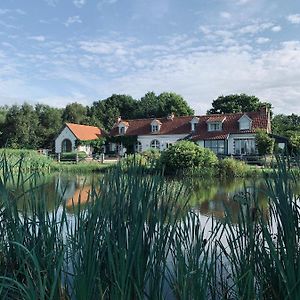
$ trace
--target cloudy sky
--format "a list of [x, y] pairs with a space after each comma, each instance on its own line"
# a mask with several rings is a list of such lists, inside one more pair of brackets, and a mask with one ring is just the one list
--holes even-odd
[[300, 113], [300, 1], [295, 0], [83, 0], [6, 0], [0, 2], [0, 105], [26, 102], [35, 103], [45, 103], [55, 106], [62, 106], [73, 101], [88, 104], [116, 93], [124, 93], [139, 98], [149, 91], [173, 91], [182, 95], [198, 114], [203, 114], [211, 105], [212, 100], [221, 95], [244, 92], [258, 97], [273, 104], [275, 113]]

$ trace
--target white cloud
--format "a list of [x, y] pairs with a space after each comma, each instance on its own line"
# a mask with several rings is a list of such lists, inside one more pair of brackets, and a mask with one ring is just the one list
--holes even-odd
[[290, 23], [295, 24], [300, 24], [300, 14], [292, 14], [288, 16], [287, 15], [287, 19]]
[[73, 16], [69, 17], [65, 23], [64, 23], [66, 27], [67, 27], [73, 24], [78, 23], [80, 23], [78, 24], [82, 23], [82, 21], [80, 17], [78, 16]]
[[270, 29], [274, 32], [280, 32], [282, 29], [282, 27], [278, 25], [273, 27]]
[[46, 40], [45, 36], [40, 36], [42, 35], [38, 36], [32, 36], [28, 37], [28, 39], [40, 42], [44, 42]]
[[261, 32], [268, 29], [272, 27], [274, 25], [271, 23], [267, 22], [265, 23], [257, 23], [251, 24], [243, 27], [238, 31], [242, 34], [254, 34], [260, 32]]
[[84, 6], [86, 4], [87, 0], [73, 0], [73, 4], [77, 7], [80, 8]]
[[256, 43], [260, 44], [264, 44], [270, 42], [270, 39], [265, 37], [260, 37], [256, 39]]
[[230, 19], [231, 18], [231, 14], [229, 12], [223, 11], [224, 12], [220, 12], [220, 16], [225, 19]]

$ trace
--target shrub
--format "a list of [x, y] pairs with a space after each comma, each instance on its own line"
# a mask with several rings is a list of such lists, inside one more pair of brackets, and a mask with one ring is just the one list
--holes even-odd
[[256, 143], [259, 155], [263, 155], [272, 154], [274, 149], [274, 139], [269, 136], [266, 131], [262, 130], [257, 130], [256, 135]]
[[193, 170], [202, 171], [209, 171], [214, 170], [218, 162], [217, 156], [210, 150], [199, 146], [192, 142], [188, 141], [180, 141], [168, 149], [162, 152], [161, 159], [162, 165], [166, 166], [165, 167], [165, 171], [168, 173], [184, 172], [186, 175], [188, 170], [189, 171], [193, 172], [193, 175], [197, 175], [193, 171]]
[[80, 152], [69, 152], [61, 153], [61, 159], [64, 160], [76, 160], [76, 155], [78, 154], [79, 161], [80, 160], [85, 159], [87, 156], [86, 152], [82, 151]]
[[245, 161], [240, 161], [233, 158], [226, 158], [219, 161], [219, 166], [218, 164], [219, 170], [219, 175], [222, 177], [244, 177], [248, 175], [246, 174], [249, 174], [251, 167], [244, 162]]

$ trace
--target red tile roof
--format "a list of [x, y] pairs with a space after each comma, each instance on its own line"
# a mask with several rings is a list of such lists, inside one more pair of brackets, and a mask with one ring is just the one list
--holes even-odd
[[100, 128], [92, 126], [75, 124], [71, 123], [66, 123], [67, 128], [68, 127], [78, 140], [86, 141], [89, 140], [95, 140], [104, 135], [104, 130], [103, 132]]
[[226, 116], [222, 115], [211, 115], [207, 120], [206, 122], [223, 122], [226, 118]]
[[[239, 130], [239, 124], [238, 120], [245, 114], [243, 113], [225, 114], [198, 116], [199, 122], [196, 126], [195, 132], [191, 133], [191, 125], [190, 121], [195, 117], [191, 116], [174, 117], [173, 120], [166, 118], [168, 117], [155, 119], [161, 122], [160, 132], [151, 133], [151, 123], [154, 119], [145, 119], [125, 120], [129, 125], [125, 134], [126, 135], [158, 135], [181, 134], [191, 135], [191, 140], [220, 139], [226, 139], [229, 134], [240, 133], [238, 134], [249, 133], [254, 133], [258, 128], [267, 129], [268, 127], [268, 119], [267, 115], [260, 112], [251, 112], [245, 113], [252, 121], [252, 125], [251, 130]], [[216, 120], [220, 121], [224, 120], [222, 128], [222, 131], [213, 131], [209, 132], [207, 122], [209, 120]], [[118, 123], [117, 122], [109, 134], [115, 136], [119, 135]], [[124, 123], [124, 120], [120, 121]]]
[[[216, 115], [201, 116], [199, 122], [196, 127], [196, 130], [192, 137], [192, 140], [196, 140], [219, 139], [225, 139], [229, 134], [233, 134], [254, 133], [258, 129], [268, 129], [268, 119], [267, 115], [260, 112], [250, 112], [246, 113], [241, 113], [225, 114], [221, 116], [226, 117], [226, 118], [222, 125], [222, 131], [207, 131], [207, 120], [215, 116], [217, 117], [221, 115]], [[251, 129], [249, 130], [240, 130], [238, 120], [245, 114], [252, 120]]]
[[[189, 134], [191, 131], [191, 125], [189, 122], [192, 120], [193, 116], [186, 116], [182, 117], [174, 117], [173, 120], [166, 118], [168, 117], [162, 118], [157, 118], [155, 119], [161, 123], [160, 131], [152, 133], [151, 130], [151, 124], [154, 119], [145, 119], [126, 120], [129, 124], [125, 135], [153, 135], [176, 134]], [[114, 136], [119, 135], [118, 122], [113, 128], [110, 133], [110, 134]]]

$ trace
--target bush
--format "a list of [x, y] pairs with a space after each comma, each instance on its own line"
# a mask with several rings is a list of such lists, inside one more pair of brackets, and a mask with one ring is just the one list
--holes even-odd
[[257, 130], [255, 140], [256, 138], [256, 143], [259, 155], [263, 155], [272, 154], [274, 149], [274, 139], [269, 136], [266, 131], [262, 130]]
[[166, 150], [161, 154], [161, 162], [165, 169], [166, 173], [173, 174], [178, 172], [182, 172], [186, 174], [191, 172], [195, 175], [200, 172], [208, 173], [206, 172], [213, 173], [211, 171], [215, 170], [215, 166], [217, 166], [218, 162], [217, 156], [210, 150], [199, 146], [192, 142], [188, 141], [180, 141]]
[[230, 178], [235, 177], [244, 177], [248, 175], [251, 169], [249, 165], [247, 165], [244, 161], [240, 161], [233, 158], [226, 158], [219, 161], [219, 175], [222, 177], [226, 177]]
[[87, 156], [86, 152], [82, 151], [80, 152], [67, 152], [61, 153], [61, 159], [64, 160], [76, 160], [76, 155], [78, 154], [79, 161], [80, 160], [82, 160], [86, 158]]

